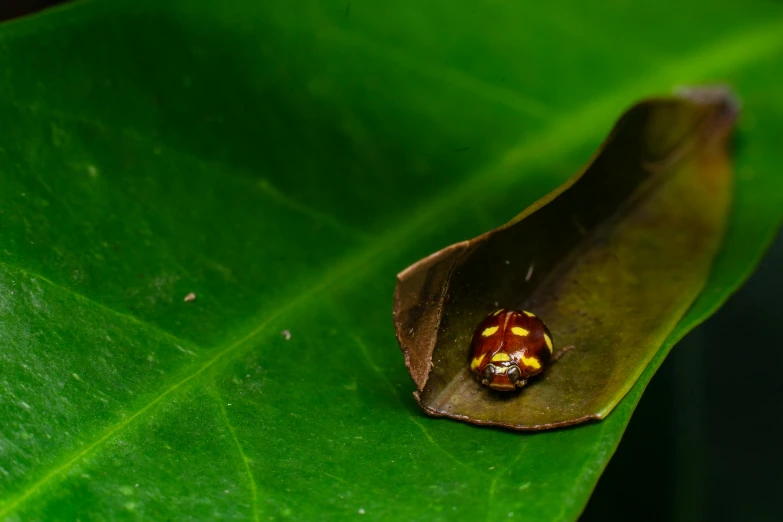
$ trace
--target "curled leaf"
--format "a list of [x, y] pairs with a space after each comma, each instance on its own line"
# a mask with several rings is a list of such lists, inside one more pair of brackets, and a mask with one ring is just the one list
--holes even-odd
[[[412, 265], [398, 275], [394, 312], [396, 333], [410, 373], [418, 389], [415, 395], [421, 407], [430, 415], [524, 430], [553, 428], [605, 417], [626, 393], [702, 289], [723, 236], [732, 190], [727, 142], [739, 109], [729, 91], [717, 87], [682, 90], [677, 96], [642, 101], [622, 116], [587, 168], [503, 226], [468, 241], [454, 244]], [[576, 347], [519, 392], [501, 393], [482, 386], [470, 371], [470, 342], [475, 328], [488, 313], [500, 307], [529, 310], [542, 318], [551, 331], [557, 348], [572, 345]]]

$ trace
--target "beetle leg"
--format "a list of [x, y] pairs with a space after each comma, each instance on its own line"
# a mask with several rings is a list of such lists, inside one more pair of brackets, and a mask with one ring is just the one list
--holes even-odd
[[550, 361], [550, 362], [554, 362], [556, 361], [566, 353], [571, 351], [575, 349], [576, 347], [572, 345], [568, 346], [566, 346], [561, 348], [553, 355], [551, 360]]

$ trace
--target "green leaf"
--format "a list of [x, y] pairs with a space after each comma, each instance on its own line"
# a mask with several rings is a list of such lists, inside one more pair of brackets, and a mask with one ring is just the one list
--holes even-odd
[[[616, 446], [645, 385], [674, 342], [707, 316], [748, 276], [780, 223], [783, 205], [780, 96], [783, 6], [759, 0], [717, 8], [714, 3], [660, 3], [615, 11], [610, 5], [455, 2], [301, 2], [82, 1], [0, 26], [0, 409], [0, 520], [141, 518], [341, 519], [361, 513], [368, 519], [506, 519], [575, 520]], [[638, 98], [702, 80], [732, 83], [743, 102], [735, 197], [727, 239], [703, 292], [625, 398], [604, 421], [572, 429], [525, 435], [427, 418], [419, 412], [395, 338], [390, 309], [395, 273], [427, 253], [500, 224], [557, 186], [586, 161], [622, 109]]]
[[[417, 389], [416, 398], [427, 414], [522, 430], [549, 429], [605, 417], [628, 391], [703, 288], [724, 234], [732, 187], [727, 141], [738, 114], [732, 94], [718, 87], [687, 89], [675, 97], [647, 100], [632, 107], [620, 119], [588, 167], [504, 225], [472, 239], [451, 245], [417, 262], [399, 275], [394, 309], [396, 334]], [[477, 379], [485, 369], [496, 369], [494, 385], [510, 385], [510, 390], [496, 392]], [[514, 335], [505, 310], [525, 310], [517, 315], [522, 331]], [[513, 364], [524, 389], [519, 390], [503, 375]], [[552, 365], [566, 350], [574, 352]], [[495, 354], [506, 357], [496, 363]]]

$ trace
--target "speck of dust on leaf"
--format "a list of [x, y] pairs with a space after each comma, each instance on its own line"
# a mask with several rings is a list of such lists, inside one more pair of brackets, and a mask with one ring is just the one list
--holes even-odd
[[191, 355], [195, 355], [195, 353], [194, 352], [190, 350], [186, 350], [186, 349], [178, 345], [175, 345], [178, 350], [184, 353]]
[[189, 292], [184, 298], [184, 302], [190, 302], [195, 301], [196, 297], [196, 294], [192, 292]]
[[291, 334], [289, 330], [284, 330], [282, 331], [281, 332], [281, 336], [283, 336], [286, 341], [290, 340], [291, 336]]

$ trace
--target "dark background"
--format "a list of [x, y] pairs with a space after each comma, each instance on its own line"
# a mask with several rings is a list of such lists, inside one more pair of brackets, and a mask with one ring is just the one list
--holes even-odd
[[49, 6], [65, 2], [67, 0], [0, 0], [0, 20], [5, 20], [22, 16], [29, 14]]
[[[783, 521], [783, 511], [778, 506], [778, 496], [783, 488], [783, 425], [780, 417], [783, 389], [779, 376], [783, 367], [783, 309], [780, 304], [783, 294], [783, 234], [779, 234], [754, 275], [717, 313], [678, 344], [658, 371], [645, 392], [616, 453], [610, 462], [580, 520], [584, 522], [605, 521]], [[0, 21], [22, 16], [65, 0], [0, 0]]]

